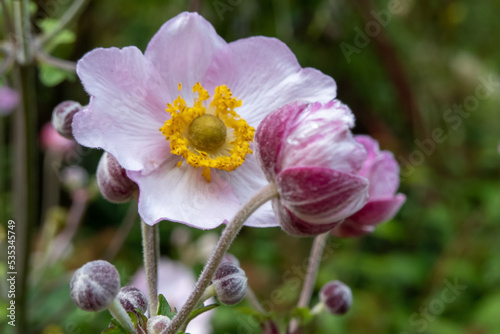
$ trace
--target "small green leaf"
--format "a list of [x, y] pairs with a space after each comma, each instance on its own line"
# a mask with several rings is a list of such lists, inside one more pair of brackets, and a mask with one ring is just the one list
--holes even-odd
[[115, 319], [112, 319], [111, 323], [110, 323], [108, 328], [104, 330], [101, 334], [127, 334], [125, 330], [121, 327]]
[[39, 79], [45, 86], [52, 87], [60, 83], [66, 79], [74, 80], [75, 76], [74, 73], [64, 70], [58, 68], [47, 64], [42, 63], [40, 66]]
[[163, 315], [169, 317], [171, 320], [177, 314], [177, 310], [175, 308], [173, 311], [165, 297], [161, 294], [158, 297], [158, 301], [159, 301], [158, 305], [157, 314], [159, 315]]
[[188, 323], [195, 318], [200, 315], [206, 312], [216, 308], [220, 306], [220, 304], [215, 303], [213, 304], [212, 304], [196, 309], [192, 312], [191, 313], [187, 321], [187, 323]]
[[[53, 49], [60, 44], [66, 44], [73, 43], [76, 39], [76, 34], [72, 31], [67, 29], [63, 29], [51, 40], [49, 44], [45, 46], [45, 51], [49, 51]], [[46, 18], [42, 20], [37, 24], [41, 27], [40, 28], [44, 34], [48, 34], [52, 32], [56, 28], [58, 24], [58, 20], [50, 18]]]

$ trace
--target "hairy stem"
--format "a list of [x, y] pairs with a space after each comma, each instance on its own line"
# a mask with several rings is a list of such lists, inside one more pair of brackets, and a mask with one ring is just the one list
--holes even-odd
[[157, 315], [158, 297], [158, 274], [157, 272], [159, 253], [158, 225], [151, 226], [141, 221], [142, 240], [143, 246], [144, 264], [147, 283], [149, 302], [149, 315], [152, 317]]
[[[325, 245], [329, 235], [329, 232], [322, 234], [315, 237], [312, 248], [310, 257], [309, 258], [307, 272], [304, 283], [298, 303], [296, 307], [307, 307], [311, 299], [315, 284], [319, 268], [320, 263], [323, 253]], [[290, 326], [290, 333], [295, 333], [299, 327], [296, 319], [292, 319]]]
[[227, 226], [223, 232], [210, 258], [206, 264], [196, 285], [188, 300], [174, 318], [167, 329], [166, 334], [175, 334], [187, 320], [190, 314], [199, 303], [202, 296], [205, 290], [210, 284], [213, 275], [224, 255], [234, 240], [244, 223], [253, 212], [269, 200], [278, 196], [277, 187], [273, 182], [262, 189], [244, 205]]
[[35, 74], [32, 62], [30, 43], [31, 39], [30, 22], [28, 7], [29, 0], [14, 0], [12, 3], [14, 11], [14, 24], [15, 32], [14, 36], [17, 55], [17, 63], [14, 69], [15, 79], [15, 85], [21, 96], [21, 101], [18, 108], [13, 116], [13, 132], [14, 152], [12, 168], [14, 176], [13, 180], [14, 218], [16, 222], [16, 268], [17, 273], [16, 280], [16, 325], [14, 329], [15, 333], [26, 333], [29, 322], [27, 312], [28, 304], [27, 300], [28, 290], [27, 280], [29, 268], [29, 263], [32, 241], [32, 233], [38, 221], [39, 216], [38, 207], [38, 183], [36, 169], [38, 165], [37, 136], [36, 97], [34, 84], [35, 80]]

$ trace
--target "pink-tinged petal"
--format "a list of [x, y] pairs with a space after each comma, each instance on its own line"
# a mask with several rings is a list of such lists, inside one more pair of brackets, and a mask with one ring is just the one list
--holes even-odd
[[244, 104], [236, 111], [252, 126], [257, 127], [264, 117], [269, 113], [284, 105], [295, 101], [316, 102], [326, 103], [336, 97], [336, 84], [332, 78], [315, 69], [309, 68], [301, 68], [294, 54], [284, 43], [274, 38], [260, 37], [244, 38], [231, 43], [225, 48], [217, 53], [204, 81], [210, 87], [225, 84], [229, 87], [235, 96], [242, 100]]
[[266, 176], [269, 181], [273, 181], [276, 176], [280, 171], [278, 167], [281, 167], [280, 158], [280, 151], [282, 147], [283, 141], [288, 130], [289, 124], [293, 122], [297, 117], [307, 106], [307, 104], [300, 102], [295, 102], [284, 106], [271, 113], [262, 120], [256, 132], [254, 140], [256, 144], [255, 147], [255, 153]]
[[81, 144], [88, 147], [101, 148], [111, 153], [126, 170], [143, 170], [148, 171], [157, 167], [164, 161], [169, 154], [169, 146], [159, 129], [170, 116], [165, 111], [166, 104], [174, 97], [167, 92], [166, 87], [153, 65], [142, 54], [136, 47], [127, 47], [121, 50], [116, 48], [102, 49], [97, 49], [87, 54], [78, 62], [77, 72], [91, 98], [89, 106], [85, 109], [75, 114], [73, 121], [73, 132], [76, 140]]
[[[241, 204], [247, 203], [258, 191], [268, 184], [261, 169], [260, 168], [254, 155], [247, 155], [244, 163], [237, 169], [231, 172], [220, 171], [212, 169], [212, 173], [217, 173], [233, 190]], [[256, 210], [248, 219], [245, 223], [245, 226], [262, 227], [266, 227], [279, 226], [273, 212], [270, 202], [268, 202]]]
[[209, 229], [214, 228], [232, 218], [241, 206], [240, 202], [230, 186], [214, 172], [210, 183], [202, 175], [202, 169], [193, 167], [184, 163], [181, 167], [177, 167], [178, 157], [172, 156], [160, 167], [148, 174], [135, 171], [128, 171], [128, 176], [138, 184], [140, 190], [139, 201], [139, 213], [144, 221], [151, 226], [162, 220], [167, 220], [184, 223], [191, 226], [203, 229]]
[[403, 194], [397, 194], [395, 197], [380, 199], [371, 200], [360, 210], [345, 220], [345, 224], [352, 225], [376, 225], [388, 221], [394, 217], [406, 200], [406, 196]]
[[299, 167], [286, 169], [278, 175], [276, 182], [280, 196], [280, 202], [289, 210], [300, 219], [308, 222], [311, 224], [327, 224], [342, 220], [351, 215], [363, 207], [368, 200], [368, 183], [365, 178], [330, 169], [318, 167]]
[[[310, 113], [309, 117], [297, 121], [296, 126], [287, 134], [287, 142], [282, 151], [281, 170], [290, 166], [318, 166], [335, 169], [347, 173], [356, 173], [362, 168], [366, 155], [365, 149], [353, 139], [351, 132], [345, 122], [326, 118], [328, 116], [318, 113]], [[332, 109], [330, 114], [335, 114], [336, 110]]]
[[327, 224], [311, 224], [302, 220], [296, 216], [292, 213], [286, 208], [276, 199], [272, 200], [272, 205], [275, 213], [279, 220], [280, 225], [283, 230], [288, 233], [295, 236], [313, 236], [321, 234], [331, 230], [339, 224], [339, 222], [335, 222]]
[[367, 156], [362, 170], [360, 170], [359, 175], [366, 177], [368, 177], [371, 171], [371, 167], [376, 160], [380, 152], [379, 146], [378, 142], [369, 136], [365, 135], [357, 135], [353, 137], [359, 144], [363, 145], [367, 153]]
[[[184, 12], [166, 22], [154, 36], [149, 43], [145, 52], [145, 56], [152, 61], [166, 83], [169, 91], [177, 93], [178, 89], [178, 83], [182, 83], [183, 87], [182, 94], [188, 104], [192, 103], [192, 88], [196, 82], [202, 82], [216, 52], [227, 44], [216, 32], [212, 25], [197, 13], [190, 13]], [[213, 89], [208, 92], [213, 94]]]
[[375, 230], [375, 226], [371, 225], [366, 225], [346, 224], [344, 221], [343, 223], [334, 228], [331, 232], [331, 235], [334, 236], [343, 238], [358, 237], [364, 236], [371, 233]]
[[376, 161], [372, 166], [371, 173], [368, 177], [370, 181], [370, 185], [369, 189], [370, 199], [385, 198], [383, 197], [393, 196], [396, 192], [399, 186], [400, 179], [399, 178], [399, 167], [392, 153], [387, 151], [382, 151], [379, 155]]

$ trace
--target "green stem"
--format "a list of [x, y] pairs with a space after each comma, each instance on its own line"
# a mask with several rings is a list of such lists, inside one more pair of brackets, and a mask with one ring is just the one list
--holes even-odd
[[118, 321], [118, 322], [123, 328], [127, 333], [137, 334], [137, 332], [130, 318], [125, 310], [117, 298], [115, 298], [111, 304], [108, 307], [109, 312], [110, 312], [114, 319]]
[[[305, 279], [304, 283], [298, 303], [296, 307], [307, 307], [311, 299], [317, 277], [318, 272], [325, 245], [329, 235], [329, 232], [322, 234], [315, 237], [308, 263], [307, 273]], [[295, 318], [291, 320], [290, 327], [290, 333], [295, 333], [299, 327], [298, 323]]]
[[157, 315], [158, 299], [158, 293], [157, 289], [158, 283], [158, 277], [157, 272], [159, 253], [159, 246], [158, 225], [150, 226], [142, 221], [141, 224], [142, 237], [144, 261], [144, 265], [147, 283], [149, 302], [149, 316], [152, 317]]
[[38, 205], [38, 183], [36, 170], [38, 165], [37, 122], [34, 67], [32, 65], [32, 53], [30, 47], [31, 36], [28, 6], [29, 0], [13, 0], [13, 5], [15, 22], [14, 22], [16, 45], [18, 49], [17, 58], [18, 63], [14, 70], [15, 76], [15, 85], [21, 96], [21, 101], [18, 109], [13, 116], [13, 129], [14, 154], [12, 167], [14, 176], [13, 180], [14, 216], [16, 223], [16, 269], [17, 273], [16, 280], [16, 325], [14, 329], [14, 333], [26, 333], [29, 322], [27, 311], [28, 286], [27, 281], [32, 240], [32, 233], [39, 218]]
[[183, 325], [187, 320], [194, 309], [199, 303], [202, 296], [206, 289], [210, 284], [213, 275], [219, 264], [240, 230], [243, 224], [254, 211], [269, 200], [278, 196], [277, 188], [274, 183], [270, 183], [262, 189], [244, 205], [227, 226], [223, 232], [210, 258], [206, 264], [194, 289], [187, 301], [171, 322], [165, 334], [175, 334]]

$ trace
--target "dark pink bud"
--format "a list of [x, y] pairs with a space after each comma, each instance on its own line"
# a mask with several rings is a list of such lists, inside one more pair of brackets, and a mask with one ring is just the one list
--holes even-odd
[[83, 108], [78, 102], [72, 101], [64, 101], [55, 107], [52, 114], [52, 123], [55, 129], [58, 133], [64, 137], [69, 139], [73, 139], [72, 126], [72, 121], [75, 114]]
[[133, 312], [138, 308], [143, 314], [147, 310], [148, 300], [145, 294], [140, 290], [132, 286], [126, 286], [121, 288], [117, 296], [118, 299], [124, 308], [128, 312]]
[[75, 272], [70, 283], [70, 287], [71, 297], [78, 307], [87, 311], [100, 311], [106, 309], [116, 297], [120, 288], [120, 279], [118, 271], [113, 265], [106, 261], [100, 260], [89, 262], [77, 270]]
[[257, 158], [268, 180], [278, 186], [279, 198], [273, 201], [273, 208], [283, 229], [290, 234], [300, 236], [311, 236], [331, 230], [343, 220], [362, 208], [368, 200], [368, 183], [365, 177], [358, 175], [366, 156], [364, 147], [355, 141], [350, 131], [354, 123], [354, 118], [349, 108], [336, 99], [326, 104], [316, 103], [310, 104], [299, 102], [288, 104], [266, 116], [257, 129], [255, 137]]
[[352, 304], [352, 293], [350, 288], [341, 281], [331, 281], [323, 286], [320, 292], [320, 299], [324, 304], [327, 311], [333, 314], [345, 314], [349, 309]]
[[214, 275], [213, 283], [216, 293], [217, 299], [222, 303], [226, 305], [235, 305], [242, 301], [246, 297], [247, 283], [247, 278], [244, 271], [240, 267], [226, 261], [219, 266]]
[[98, 165], [97, 172], [97, 182], [100, 190], [104, 198], [113, 203], [121, 203], [126, 202], [136, 195], [138, 188], [136, 184], [127, 177], [126, 170], [121, 167], [116, 159], [112, 155], [107, 152], [105, 152], [102, 156]]
[[159, 315], [149, 318], [147, 324], [147, 330], [148, 334], [163, 334], [167, 333], [167, 329], [171, 321], [167, 316]]

